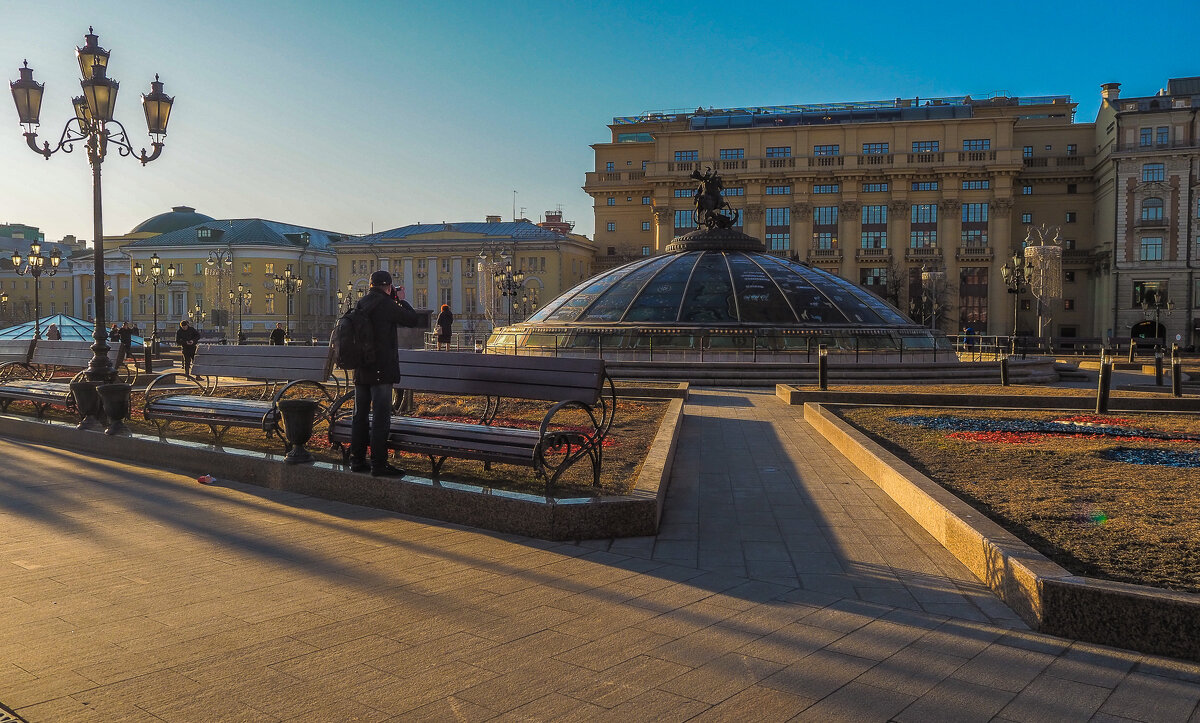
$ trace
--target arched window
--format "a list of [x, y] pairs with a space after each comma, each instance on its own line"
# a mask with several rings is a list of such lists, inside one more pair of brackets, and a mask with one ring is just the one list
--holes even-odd
[[1162, 198], [1153, 197], [1145, 199], [1142, 203], [1141, 214], [1140, 218], [1144, 221], [1161, 221], [1163, 218], [1163, 212], [1164, 204]]

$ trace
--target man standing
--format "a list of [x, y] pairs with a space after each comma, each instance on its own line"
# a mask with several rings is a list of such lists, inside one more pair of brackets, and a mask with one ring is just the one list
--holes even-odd
[[119, 345], [118, 359], [119, 361], [127, 359], [131, 356], [131, 349], [133, 333], [133, 329], [127, 320], [118, 331]]
[[[357, 303], [357, 310], [366, 314], [371, 324], [374, 353], [374, 361], [354, 370], [354, 411], [352, 421], [350, 450], [352, 471], [361, 472], [369, 470], [375, 477], [393, 477], [402, 475], [403, 471], [389, 464], [387, 440], [389, 434], [393, 385], [400, 381], [398, 350], [397, 326], [416, 326], [417, 320], [415, 312], [408, 303], [398, 298], [393, 289], [391, 276], [387, 271], [377, 270], [370, 276], [370, 290]], [[366, 458], [369, 441], [371, 455], [370, 462]]]
[[176, 343], [182, 352], [183, 360], [184, 377], [189, 377], [192, 364], [197, 350], [197, 346], [200, 336], [199, 331], [191, 327], [186, 319], [180, 322], [180, 327], [176, 334]]
[[276, 324], [276, 328], [271, 332], [270, 339], [270, 345], [284, 345], [285, 339], [285, 331], [281, 322]]

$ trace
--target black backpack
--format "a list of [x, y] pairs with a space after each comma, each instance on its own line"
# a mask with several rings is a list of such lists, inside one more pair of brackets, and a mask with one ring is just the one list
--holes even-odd
[[374, 334], [373, 326], [367, 313], [357, 308], [348, 311], [339, 318], [335, 325], [330, 342], [333, 349], [335, 365], [345, 370], [355, 370], [370, 366], [375, 363]]

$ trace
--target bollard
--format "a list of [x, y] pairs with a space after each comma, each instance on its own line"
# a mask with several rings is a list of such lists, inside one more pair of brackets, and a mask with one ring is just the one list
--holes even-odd
[[1163, 351], [1161, 346], [1156, 345], [1154, 355], [1155, 377], [1155, 382], [1156, 386], [1163, 386]]
[[1172, 394], [1175, 397], [1182, 397], [1182, 361], [1179, 355], [1179, 349], [1178, 344], [1173, 344], [1171, 358]]
[[1135, 362], [1136, 350], [1136, 344], [1135, 340], [1131, 336], [1129, 343], [1129, 347], [1128, 362], [1132, 364]]
[[143, 339], [144, 353], [144, 361], [145, 371], [148, 375], [153, 373], [152, 346], [148, 341], [148, 340]]
[[1010, 385], [1009, 378], [1008, 357], [1001, 357], [999, 362], [1000, 380], [1001, 385], [1006, 387]]
[[828, 389], [828, 347], [823, 344], [818, 347], [818, 383], [819, 389], [824, 391]]
[[1108, 349], [1102, 351], [1095, 411], [1097, 414], [1106, 413], [1108, 409], [1109, 393], [1111, 381], [1112, 369], [1112, 362]]

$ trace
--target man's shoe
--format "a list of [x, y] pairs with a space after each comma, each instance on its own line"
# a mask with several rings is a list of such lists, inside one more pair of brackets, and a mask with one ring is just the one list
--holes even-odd
[[389, 464], [386, 464], [380, 467], [371, 467], [371, 476], [376, 477], [399, 477], [404, 475], [404, 471]]
[[372, 467], [366, 460], [361, 461], [355, 460], [350, 463], [350, 471], [358, 473], [370, 471]]

